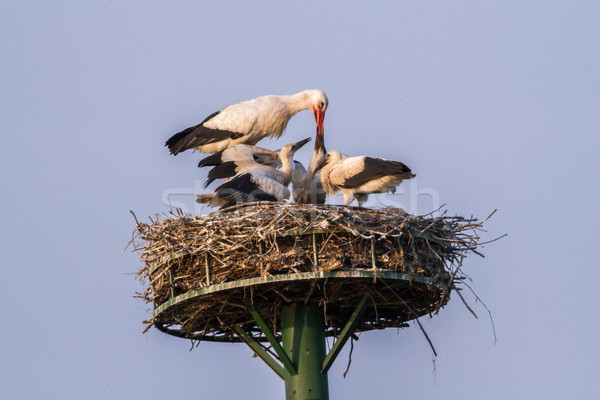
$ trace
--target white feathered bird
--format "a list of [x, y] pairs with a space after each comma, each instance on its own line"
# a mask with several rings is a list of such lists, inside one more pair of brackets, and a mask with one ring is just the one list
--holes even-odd
[[213, 166], [217, 166], [223, 163], [231, 161], [246, 161], [253, 160], [261, 164], [276, 166], [280, 165], [278, 152], [269, 150], [268, 149], [256, 146], [244, 144], [239, 144], [227, 148], [202, 159], [199, 163], [197, 167]]
[[256, 163], [276, 168], [281, 166], [278, 152], [269, 150], [261, 147], [242, 144], [238, 144], [211, 155], [201, 160], [198, 165], [200, 167], [213, 166], [208, 175], [208, 179], [203, 186], [206, 188], [216, 179], [224, 179], [232, 177], [238, 174], [244, 167], [245, 169], [256, 167]]
[[301, 163], [295, 168], [292, 179], [292, 185], [293, 189], [292, 194], [294, 201], [301, 204], [324, 204], [326, 199], [325, 193], [323, 189], [320, 177], [320, 171], [326, 159], [326, 151], [324, 143], [324, 135], [316, 137], [315, 145], [308, 169], [307, 171]]
[[338, 151], [332, 151], [327, 154], [325, 164], [320, 172], [320, 176], [324, 190], [327, 194], [332, 195], [341, 190], [344, 195], [344, 205], [349, 205], [353, 199], [357, 200], [359, 207], [368, 200], [368, 195], [374, 193], [395, 192], [396, 187], [405, 179], [410, 179], [415, 177], [410, 168], [401, 162], [365, 156], [345, 157]]
[[237, 144], [246, 144], [253, 145], [266, 137], [278, 137], [282, 135], [290, 118], [300, 111], [310, 109], [315, 116], [318, 136], [322, 136], [325, 112], [328, 106], [328, 100], [324, 92], [317, 89], [311, 89], [291, 95], [269, 95], [228, 106], [212, 114], [199, 124], [184, 130], [172, 136], [165, 144], [173, 155], [189, 149], [195, 149], [204, 153], [213, 153]]
[[[204, 185], [206, 189], [215, 179], [227, 179], [246, 171], [257, 168], [256, 163], [275, 168], [282, 167], [278, 152], [269, 150], [265, 148], [243, 144], [238, 144], [211, 155], [201, 160], [197, 166], [201, 167], [210, 166], [214, 167], [208, 173], [208, 178]], [[292, 200], [302, 204], [324, 204], [326, 197], [321, 184], [317, 170], [325, 162], [326, 151], [321, 138], [318, 135], [308, 171], [301, 162], [293, 160], [291, 181], [292, 187]]]
[[213, 206], [229, 207], [241, 203], [260, 201], [284, 201], [289, 199], [290, 192], [287, 187], [292, 179], [293, 169], [293, 154], [312, 139], [310, 137], [298, 142], [285, 145], [279, 153], [279, 159], [281, 163], [281, 169], [251, 161], [227, 162], [236, 170], [236, 174], [232, 179], [217, 186], [211, 194], [197, 196], [197, 203], [207, 203]]

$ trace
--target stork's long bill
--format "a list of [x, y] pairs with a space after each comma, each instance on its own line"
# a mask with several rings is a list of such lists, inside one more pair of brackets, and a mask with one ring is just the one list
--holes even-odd
[[307, 138], [298, 142], [294, 143], [292, 147], [292, 150], [294, 153], [306, 144], [312, 140], [312, 138], [308, 137], [310, 138]]
[[325, 111], [323, 110], [318, 110], [315, 108], [313, 108], [313, 113], [315, 117], [317, 128], [317, 134], [319, 137], [323, 137], [324, 131], [323, 125], [324, 123]]

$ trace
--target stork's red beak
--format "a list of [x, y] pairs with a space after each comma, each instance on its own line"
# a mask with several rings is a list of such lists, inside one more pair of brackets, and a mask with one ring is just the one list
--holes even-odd
[[313, 112], [315, 116], [317, 128], [317, 135], [322, 137], [324, 133], [324, 128], [323, 128], [325, 112], [326, 111], [313, 109]]

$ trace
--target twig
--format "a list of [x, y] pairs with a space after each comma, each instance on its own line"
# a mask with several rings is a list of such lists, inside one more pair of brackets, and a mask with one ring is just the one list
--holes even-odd
[[343, 374], [343, 377], [346, 378], [346, 376], [349, 371], [351, 365], [352, 359], [352, 355], [354, 347], [354, 337], [351, 337], [350, 339], [351, 343], [350, 350], [348, 358], [348, 362], [347, 367]]
[[463, 281], [462, 284], [464, 284], [471, 292], [475, 297], [477, 302], [478, 301], [481, 303], [488, 313], [492, 327], [493, 331], [494, 340], [494, 344], [498, 343], [497, 342], [497, 339], [495, 325], [491, 311], [486, 305], [473, 290], [470, 285], [469, 285]]
[[415, 319], [420, 329], [424, 335], [430, 346], [435, 357], [438, 355], [433, 344], [424, 328], [420, 322], [418, 318]]

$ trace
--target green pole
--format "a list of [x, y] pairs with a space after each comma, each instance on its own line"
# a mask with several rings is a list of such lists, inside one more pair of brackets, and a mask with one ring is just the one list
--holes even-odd
[[321, 373], [322, 363], [325, 357], [325, 329], [323, 312], [318, 306], [295, 303], [283, 307], [281, 316], [282, 330], [282, 342], [283, 348], [297, 369], [297, 374], [287, 376], [285, 380], [286, 400], [329, 400], [327, 373]]

